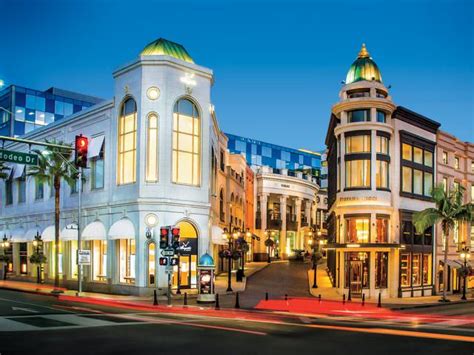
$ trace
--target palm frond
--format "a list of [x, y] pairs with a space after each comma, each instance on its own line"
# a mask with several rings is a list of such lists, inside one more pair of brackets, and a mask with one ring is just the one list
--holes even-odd
[[421, 234], [429, 227], [440, 221], [443, 217], [442, 213], [438, 209], [434, 208], [427, 208], [427, 209], [414, 213], [413, 218], [413, 222], [417, 232]]

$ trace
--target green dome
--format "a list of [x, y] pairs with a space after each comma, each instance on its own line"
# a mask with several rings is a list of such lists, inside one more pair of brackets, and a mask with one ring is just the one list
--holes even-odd
[[214, 266], [214, 261], [212, 257], [212, 256], [207, 253], [203, 254], [199, 260], [199, 266]]
[[361, 49], [356, 60], [352, 64], [347, 74], [345, 83], [348, 84], [355, 82], [366, 80], [367, 81], [373, 81], [382, 82], [381, 74], [379, 69], [375, 62], [371, 58], [364, 44], [363, 44]]
[[191, 63], [195, 63], [191, 57], [183, 46], [177, 43], [161, 38], [160, 38], [150, 43], [145, 47], [141, 53], [142, 56], [153, 55], [166, 55]]

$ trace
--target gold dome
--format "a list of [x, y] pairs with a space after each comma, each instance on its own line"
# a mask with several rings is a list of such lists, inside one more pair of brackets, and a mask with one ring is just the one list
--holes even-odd
[[345, 83], [348, 84], [359, 81], [373, 81], [382, 82], [382, 77], [379, 69], [376, 63], [372, 59], [365, 45], [363, 43], [360, 51], [357, 58], [352, 64], [347, 74]]

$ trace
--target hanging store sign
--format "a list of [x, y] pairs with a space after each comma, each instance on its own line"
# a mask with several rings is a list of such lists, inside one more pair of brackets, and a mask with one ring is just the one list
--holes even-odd
[[80, 265], [90, 265], [91, 263], [91, 251], [89, 250], [78, 250], [77, 253], [77, 264]]
[[181, 238], [179, 245], [176, 249], [176, 253], [180, 255], [196, 255], [197, 253], [197, 238]]
[[38, 163], [38, 156], [35, 154], [19, 152], [0, 149], [0, 161], [10, 162], [29, 165], [37, 165]]

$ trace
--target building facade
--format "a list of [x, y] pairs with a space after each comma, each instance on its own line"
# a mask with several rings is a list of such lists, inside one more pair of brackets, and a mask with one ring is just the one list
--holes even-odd
[[429, 196], [435, 180], [436, 133], [440, 124], [409, 110], [394, 104], [387, 88], [383, 83], [379, 69], [363, 45], [357, 58], [351, 66], [339, 95], [340, 100], [333, 107], [326, 140], [328, 155], [328, 266], [334, 285], [340, 294], [350, 292], [354, 296], [376, 297], [380, 294], [384, 297], [407, 297], [432, 295], [434, 280], [433, 273], [434, 257], [433, 253], [434, 231], [430, 228], [421, 235], [415, 232], [412, 220], [413, 213], [434, 206]]
[[[445, 191], [457, 189], [461, 186], [465, 189], [464, 198], [464, 203], [474, 203], [474, 144], [467, 142], [463, 142], [446, 132], [439, 130], [437, 134], [437, 142], [438, 146], [436, 159], [437, 175], [437, 183], [444, 185]], [[447, 290], [448, 293], [454, 293], [461, 292], [463, 286], [460, 272], [463, 262], [460, 258], [460, 249], [463, 242], [472, 250], [474, 247], [474, 226], [464, 222], [455, 226], [453, 233], [448, 238], [448, 261], [446, 267], [448, 273]], [[436, 227], [436, 255], [435, 270], [436, 274], [435, 283], [435, 290], [439, 293], [443, 292], [444, 287], [443, 282], [445, 241], [445, 237], [439, 224]], [[468, 287], [474, 287], [474, 277], [470, 275]]]
[[94, 97], [80, 94], [52, 87], [44, 91], [40, 91], [14, 85], [11, 85], [0, 91], [0, 135], [5, 136], [17, 137], [28, 133], [36, 129], [47, 125], [79, 112], [99, 103], [104, 100]]

